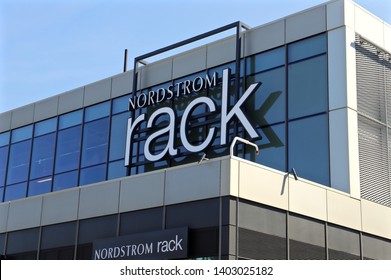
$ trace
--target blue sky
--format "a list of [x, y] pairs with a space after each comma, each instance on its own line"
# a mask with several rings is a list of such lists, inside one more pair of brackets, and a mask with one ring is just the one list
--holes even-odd
[[[2, 0], [0, 4], [0, 112], [4, 112], [84, 85], [122, 72], [124, 48], [129, 50], [128, 59], [130, 68], [135, 57], [227, 24], [240, 20], [251, 26], [256, 26], [325, 2], [324, 0], [199, 0], [131, 0], [106, 0]], [[391, 0], [357, 0], [354, 1], [387, 22], [391, 24]]]

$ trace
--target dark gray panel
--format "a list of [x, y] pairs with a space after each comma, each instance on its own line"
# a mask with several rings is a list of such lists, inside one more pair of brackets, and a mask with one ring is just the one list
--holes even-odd
[[290, 239], [310, 244], [320, 246], [325, 246], [325, 224], [322, 222], [302, 216], [298, 216], [290, 214], [289, 217], [289, 237]]
[[221, 239], [221, 255], [225, 255], [229, 254], [232, 255], [236, 255], [236, 227], [231, 225], [227, 225], [229, 226], [222, 226]]
[[212, 257], [217, 257], [218, 253], [219, 235], [218, 227], [211, 227], [213, 228], [191, 229], [189, 231], [189, 258]]
[[68, 223], [64, 223], [55, 225], [47, 226], [42, 228], [41, 245], [41, 249], [47, 249], [66, 246], [75, 245], [76, 241], [76, 222], [72, 222]]
[[268, 234], [261, 233], [247, 229], [239, 228], [239, 255], [241, 258], [252, 259], [268, 259], [272, 260], [274, 259], [279, 260], [277, 259], [283, 260], [287, 258], [286, 250], [286, 239], [284, 238]]
[[236, 223], [236, 199], [232, 197], [223, 197], [222, 200], [222, 225], [235, 225]]
[[118, 215], [111, 215], [109, 216], [103, 216], [103, 217], [81, 220], [79, 226], [79, 235], [78, 244], [88, 243], [93, 241], [96, 239], [111, 237], [116, 236], [117, 228], [117, 223]]
[[40, 251], [39, 258], [41, 260], [70, 260], [74, 259], [74, 251], [75, 247], [73, 246], [69, 246], [65, 247], [52, 249], [49, 249]]
[[135, 233], [146, 232], [150, 231], [161, 230], [163, 226], [163, 207], [154, 208], [145, 210], [135, 211], [120, 214], [120, 235], [125, 235]]
[[290, 240], [290, 259], [293, 260], [325, 260], [326, 258], [326, 251], [324, 247], [314, 245], [294, 240]]
[[360, 259], [360, 238], [359, 233], [354, 231], [334, 225], [328, 225], [328, 239], [329, 259]]
[[168, 206], [167, 205], [166, 212], [166, 228], [171, 228], [187, 226], [190, 228], [200, 228], [207, 227], [218, 226], [219, 222], [219, 199], [211, 199], [205, 200]]
[[29, 252], [38, 250], [39, 228], [33, 228], [31, 229], [23, 230], [19, 231], [11, 232], [8, 233], [7, 245], [7, 255], [10, 254], [15, 254], [25, 252]]
[[307, 218], [303, 216], [298, 216], [290, 214], [289, 217], [289, 233], [290, 244], [290, 259], [302, 259], [306, 260], [311, 259], [326, 259], [325, 236], [325, 224], [322, 222]]
[[4, 255], [5, 253], [5, 240], [6, 234], [4, 233], [2, 234], [0, 234], [0, 255]]
[[357, 255], [351, 254], [337, 250], [335, 250], [329, 249], [328, 252], [329, 256], [328, 259], [331, 260], [360, 260], [361, 258], [361, 257]]
[[286, 237], [286, 215], [285, 211], [283, 211], [247, 201], [241, 201], [239, 205], [239, 225], [241, 228], [245, 228], [267, 234], [278, 236], [284, 238]]
[[374, 236], [363, 234], [362, 238], [363, 246], [363, 253], [364, 259], [390, 260], [391, 260], [391, 240], [384, 239]]

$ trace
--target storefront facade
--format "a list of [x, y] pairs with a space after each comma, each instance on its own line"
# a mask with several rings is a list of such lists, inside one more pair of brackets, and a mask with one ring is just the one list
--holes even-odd
[[[262, 26], [243, 30], [239, 22], [236, 35], [141, 67], [135, 63], [135, 69], [0, 115], [0, 185], [2, 201], [0, 205], [0, 247], [4, 258], [59, 259], [165, 258], [270, 259], [391, 259], [391, 143], [388, 139], [391, 102], [391, 27], [350, 1], [332, 1]], [[259, 150], [259, 156], [253, 146], [238, 142], [231, 151], [230, 146], [236, 136], [253, 142]]]

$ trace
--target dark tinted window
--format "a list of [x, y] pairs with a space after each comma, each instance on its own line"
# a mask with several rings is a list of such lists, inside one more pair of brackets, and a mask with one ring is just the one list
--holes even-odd
[[56, 157], [56, 165], [55, 172], [59, 173], [75, 169], [77, 169], [79, 165], [81, 134], [82, 129], [80, 125], [74, 127], [63, 130], [58, 132], [57, 150]]
[[6, 173], [7, 169], [6, 170], [7, 165], [8, 155], [8, 146], [5, 146], [0, 148], [0, 186], [4, 186], [5, 182]]
[[34, 131], [34, 135], [35, 137], [53, 132], [55, 132], [57, 127], [57, 118], [53, 118], [51, 119], [36, 123], [35, 126]]
[[47, 193], [51, 191], [52, 179], [53, 178], [49, 177], [47, 178], [42, 178], [37, 180], [31, 181], [30, 181], [28, 189], [28, 196], [41, 195], [39, 194]]
[[325, 33], [320, 35], [316, 36], [303, 40], [293, 43], [288, 46], [288, 62], [292, 62], [303, 59], [323, 53], [325, 53], [327, 49], [327, 39]]
[[27, 182], [25, 182], [21, 183], [12, 185], [6, 186], [5, 193], [5, 195], [4, 202], [14, 200], [26, 197], [27, 187]]
[[80, 110], [73, 112], [60, 116], [59, 121], [59, 129], [63, 129], [81, 124], [82, 122], [83, 114], [83, 110]]
[[109, 164], [108, 177], [109, 180], [126, 176], [126, 172], [127, 170], [125, 166], [124, 165], [124, 160], [120, 160], [118, 161], [112, 162]]
[[10, 152], [8, 170], [7, 185], [25, 181], [27, 181], [30, 162], [30, 158], [31, 140], [27, 140], [22, 142], [16, 143], [11, 145]]
[[126, 131], [127, 133], [127, 122], [129, 117], [129, 113], [127, 112], [122, 114], [116, 115], [112, 117], [112, 121], [110, 137], [110, 160], [115, 160], [120, 159], [125, 157]]
[[102, 164], [104, 165], [100, 165], [81, 169], [80, 176], [80, 185], [83, 185], [90, 184], [98, 182], [103, 181], [106, 179], [106, 164]]
[[321, 56], [317, 57], [289, 65], [288, 70], [288, 105], [289, 119], [297, 118], [327, 111], [328, 106], [327, 81], [327, 58], [325, 54]]
[[99, 120], [90, 122], [85, 124], [84, 126], [82, 156], [82, 167], [93, 165], [106, 162], [107, 157], [108, 137], [109, 119], [105, 118]]
[[53, 191], [61, 190], [73, 187], [78, 186], [78, 171], [76, 170], [74, 171], [68, 172], [60, 174], [54, 176], [53, 189]]
[[247, 68], [246, 70], [247, 74], [262, 72], [262, 71], [284, 65], [285, 63], [285, 47], [281, 47], [276, 49], [264, 52], [247, 58]]
[[85, 122], [87, 122], [104, 117], [108, 116], [110, 112], [110, 102], [106, 102], [99, 104], [89, 107], [85, 109]]
[[56, 136], [55, 132], [50, 134], [34, 138], [32, 155], [30, 179], [33, 179], [51, 175], [53, 171], [54, 157], [54, 153]]
[[24, 140], [29, 139], [32, 137], [32, 132], [33, 126], [31, 125], [16, 129], [12, 131], [11, 143], [14, 143], [19, 142]]
[[328, 118], [326, 114], [308, 118], [295, 121], [289, 122], [289, 170], [294, 167], [298, 176], [304, 178], [314, 181], [327, 186], [329, 185], [329, 163], [328, 130]]

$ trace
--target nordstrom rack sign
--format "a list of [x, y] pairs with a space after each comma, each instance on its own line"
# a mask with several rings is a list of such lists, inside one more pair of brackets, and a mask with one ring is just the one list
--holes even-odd
[[144, 260], [161, 259], [182, 259], [188, 257], [188, 228], [179, 228], [175, 229], [172, 229], [131, 235], [93, 241], [93, 260], [104, 260], [125, 259], [129, 260], [134, 259]]
[[[153, 162], [158, 161], [167, 155], [172, 156], [178, 155], [178, 145], [182, 145], [187, 152], [196, 153], [204, 150], [213, 143], [218, 131], [219, 126], [220, 132], [220, 145], [223, 146], [227, 144], [228, 138], [229, 125], [235, 118], [239, 121], [250, 138], [259, 138], [258, 134], [244, 113], [241, 107], [251, 94], [257, 90], [261, 83], [257, 83], [251, 84], [233, 106], [229, 106], [230, 69], [224, 69], [222, 75], [221, 100], [221, 110], [211, 97], [201, 96], [191, 100], [186, 106], [183, 111], [180, 118], [171, 106], [161, 107], [155, 110], [150, 110], [152, 114], [143, 113], [128, 119], [127, 132], [125, 162], [125, 166], [130, 166], [131, 150], [137, 129], [141, 127], [147, 130], [152, 128], [154, 132], [148, 133], [143, 147], [145, 158], [149, 161]], [[203, 90], [216, 86], [218, 78], [217, 71], [210, 75], [198, 76], [191, 80], [187, 80], [171, 85], [166, 88], [158, 88], [156, 91], [142, 92], [134, 96], [129, 99], [129, 109], [133, 111], [155, 105], [161, 104], [166, 101], [173, 99], [184, 98], [191, 94], [195, 94]], [[203, 106], [207, 108], [203, 118], [213, 114], [217, 113], [220, 118], [218, 128], [217, 127], [209, 126], [204, 138], [196, 144], [189, 140], [188, 131], [190, 120], [195, 118], [192, 115], [198, 106]], [[164, 148], [156, 149], [153, 148], [155, 142], [165, 136]], [[157, 122], [162, 119], [166, 120], [164, 126], [156, 130]]]

